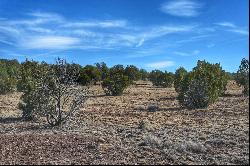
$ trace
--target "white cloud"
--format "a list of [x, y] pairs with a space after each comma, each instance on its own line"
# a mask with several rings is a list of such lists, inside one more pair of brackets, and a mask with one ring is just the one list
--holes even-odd
[[[145, 27], [140, 27], [135, 25], [131, 26], [126, 20], [106, 20], [84, 21], [75, 21], [69, 20], [58, 14], [52, 13], [32, 12], [34, 13], [29, 13], [27, 18], [18, 20], [0, 20], [0, 34], [6, 38], [5, 42], [10, 42], [15, 43], [16, 47], [28, 49], [50, 49], [56, 49], [64, 47], [64, 46], [69, 49], [94, 49], [98, 48], [109, 49], [118, 49], [125, 47], [137, 48], [142, 46], [145, 42], [171, 34], [176, 34], [188, 32], [195, 32], [196, 25], [157, 25]], [[72, 46], [77, 43], [75, 47]]]
[[222, 29], [224, 30], [235, 33], [243, 35], [247, 35], [248, 37], [249, 33], [249, 32], [250, 31], [245, 28], [240, 27], [235, 25], [234, 23], [230, 22], [221, 22], [219, 23], [215, 23], [215, 24], [226, 28], [228, 29]]
[[33, 26], [40, 25], [48, 23], [61, 23], [65, 20], [64, 19], [63, 17], [59, 15], [54, 13], [38, 12], [32, 12], [34, 13], [29, 13], [26, 15], [32, 16], [32, 19], [29, 19], [13, 20], [6, 22], [7, 23], [13, 26], [20, 25], [29, 26]]
[[151, 68], [158, 69], [169, 67], [174, 66], [175, 63], [172, 61], [161, 61], [159, 62], [149, 63], [144, 66]]
[[236, 28], [238, 29], [234, 29], [226, 30], [232, 32], [243, 35], [247, 35], [248, 37], [249, 33], [249, 30], [247, 30]]
[[194, 36], [189, 38], [189, 39], [180, 40], [175, 43], [177, 43], [181, 44], [182, 43], [186, 43], [199, 41], [212, 36], [213, 35], [197, 35], [199, 36]]
[[135, 46], [138, 47], [142, 46], [145, 40], [145, 38], [143, 38], [138, 42], [139, 43]]
[[150, 40], [156, 38], [162, 37], [166, 35], [177, 33], [189, 32], [193, 31], [196, 26], [194, 25], [174, 25], [176, 26], [170, 25], [165, 25], [161, 26], [156, 26], [152, 28], [151, 29], [141, 33], [137, 34], [134, 35], [137, 36], [137, 40], [138, 40], [136, 47], [138, 47], [142, 46], [145, 41]]
[[218, 23], [214, 23], [217, 25], [227, 27], [234, 28], [237, 26], [233, 23], [229, 22], [222, 22]]
[[50, 18], [53, 19], [51, 18], [59, 20], [63, 19], [63, 17], [55, 13], [41, 12], [33, 12], [26, 14], [34, 17], [45, 18]]
[[201, 52], [199, 50], [195, 50], [190, 53], [185, 52], [175, 51], [174, 54], [181, 56], [194, 56], [199, 54]]
[[9, 34], [16, 35], [20, 34], [20, 31], [15, 28], [5, 25], [5, 26], [0, 24], [0, 32]]
[[70, 22], [66, 23], [63, 25], [61, 26], [66, 27], [76, 28], [87, 27], [94, 27], [107, 28], [122, 27], [126, 27], [127, 23], [125, 20], [108, 20], [104, 21], [93, 21], [77, 22]]
[[31, 37], [26, 39], [21, 43], [20, 44], [23, 48], [32, 49], [63, 49], [67, 48], [71, 46], [73, 46], [80, 43], [80, 40], [77, 38], [61, 36], [37, 36], [35, 37]]
[[0, 37], [0, 43], [3, 43], [8, 45], [15, 46], [15, 44], [7, 40], [1, 39]]
[[199, 1], [187, 0], [176, 0], [172, 1], [162, 4], [161, 9], [163, 12], [171, 15], [183, 17], [194, 17], [199, 15], [199, 11], [198, 11], [202, 6], [203, 5], [197, 2]]
[[193, 30], [195, 26], [191, 25], [193, 26], [170, 26], [164, 25], [166, 26], [161, 26], [155, 27], [151, 30], [150, 31], [145, 33], [144, 36], [145, 36], [149, 38], [153, 38], [166, 35], [169, 34], [181, 32], [187, 32]]
[[52, 33], [54, 32], [50, 29], [39, 27], [28, 27], [27, 29], [35, 32], [42, 33]]

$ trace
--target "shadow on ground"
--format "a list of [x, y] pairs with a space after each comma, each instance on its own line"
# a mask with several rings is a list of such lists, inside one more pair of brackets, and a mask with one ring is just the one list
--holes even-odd
[[6, 117], [8, 118], [0, 118], [0, 123], [5, 124], [14, 123], [23, 121], [24, 120], [20, 117], [13, 117], [15, 118], [11, 117]]

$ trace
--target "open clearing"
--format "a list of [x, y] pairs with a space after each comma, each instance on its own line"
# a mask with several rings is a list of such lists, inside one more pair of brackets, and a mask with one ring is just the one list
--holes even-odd
[[[137, 82], [137, 85], [133, 85], [128, 88], [122, 96], [115, 97], [111, 96], [105, 96], [103, 91], [100, 86], [93, 86], [94, 95], [88, 100], [85, 106], [70, 119], [64, 126], [52, 129], [42, 119], [35, 122], [24, 122], [20, 120], [21, 112], [18, 108], [18, 104], [21, 94], [17, 93], [0, 96], [0, 164], [116, 164], [249, 164], [249, 98], [241, 95], [242, 88], [239, 87], [232, 81], [228, 83], [228, 89], [224, 97], [220, 97], [218, 101], [206, 109], [188, 110], [180, 107], [176, 98], [177, 95], [174, 88], [164, 88], [154, 87], [148, 82]], [[148, 110], [149, 105], [157, 105], [158, 109]]]

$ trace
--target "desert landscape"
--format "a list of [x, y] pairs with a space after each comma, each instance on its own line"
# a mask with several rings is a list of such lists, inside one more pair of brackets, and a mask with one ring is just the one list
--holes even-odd
[[0, 165], [249, 165], [249, 0], [111, 0], [0, 0]]
[[249, 97], [242, 96], [242, 87], [240, 87], [233, 81], [228, 82], [226, 94], [213, 104], [206, 109], [189, 110], [180, 106], [176, 98], [177, 94], [174, 88], [162, 88], [153, 86], [151, 82], [147, 81], [137, 81], [135, 85], [130, 85], [121, 96], [106, 96], [102, 90], [101, 86], [97, 85], [91, 87], [92, 94], [83, 107], [62, 126], [52, 128], [42, 119], [26, 122], [21, 119], [22, 112], [18, 109], [21, 93], [17, 92], [10, 94], [0, 96], [0, 164], [110, 164], [222, 164], [233, 165], [238, 164], [245, 165], [249, 164]]

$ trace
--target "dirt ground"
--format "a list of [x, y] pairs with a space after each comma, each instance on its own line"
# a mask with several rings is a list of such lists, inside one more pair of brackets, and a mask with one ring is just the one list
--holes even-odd
[[93, 86], [94, 95], [89, 99], [83, 108], [62, 127], [52, 128], [42, 121], [30, 122], [25, 122], [21, 120], [21, 111], [17, 109], [21, 94], [17, 93], [6, 95], [0, 95], [0, 164], [117, 164], [230, 164], [238, 164], [245, 165], [249, 164], [249, 98], [241, 95], [242, 88], [237, 86], [233, 81], [228, 83], [228, 89], [225, 96], [220, 97], [218, 101], [206, 109], [188, 110], [180, 107], [176, 98], [177, 95], [174, 88], [164, 88], [154, 87], [148, 82], [141, 81], [129, 87], [122, 96], [105, 96], [103, 91], [100, 86]]

